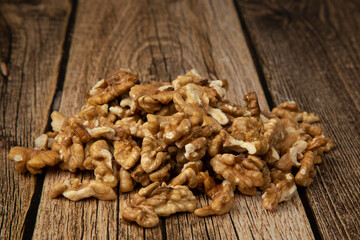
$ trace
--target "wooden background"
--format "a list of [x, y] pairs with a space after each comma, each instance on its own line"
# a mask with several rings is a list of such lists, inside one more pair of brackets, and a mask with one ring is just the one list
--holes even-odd
[[[0, 238], [9, 239], [89, 239], [93, 238], [150, 239], [360, 239], [360, 183], [360, 79], [360, 2], [353, 0], [302, 1], [274, 0], [195, 0], [191, 1], [171, 0], [98, 1], [94, 0], [59, 1], [55, 0], [0, 0], [0, 210]], [[9, 149], [16, 145], [32, 147], [34, 138], [49, 129], [49, 114], [55, 109], [69, 115], [75, 113], [85, 101], [85, 93], [96, 81], [126, 66], [139, 70], [143, 82], [153, 80], [169, 81], [195, 67], [206, 78], [211, 73], [230, 82], [229, 100], [240, 102], [244, 93], [256, 90], [263, 109], [271, 108], [282, 101], [295, 100], [304, 110], [318, 113], [326, 130], [336, 144], [336, 148], [325, 156], [323, 164], [317, 167], [317, 177], [308, 189], [299, 188], [298, 193], [291, 201], [281, 204], [275, 213], [261, 209], [261, 195], [250, 197], [236, 194], [236, 205], [227, 215], [197, 218], [192, 214], [178, 214], [162, 219], [158, 228], [146, 229], [123, 222], [119, 216], [119, 211], [131, 195], [122, 193], [117, 201], [104, 202], [93, 199], [77, 202], [62, 199], [50, 200], [48, 194], [52, 184], [73, 176], [89, 178], [90, 174], [50, 171], [38, 176], [17, 173], [13, 164], [6, 159]], [[202, 197], [197, 204], [206, 205], [208, 200]]]

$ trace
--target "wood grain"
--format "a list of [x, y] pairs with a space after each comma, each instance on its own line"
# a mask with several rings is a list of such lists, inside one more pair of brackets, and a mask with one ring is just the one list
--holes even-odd
[[34, 138], [45, 130], [51, 104], [55, 92], [63, 42], [65, 37], [66, 25], [70, 9], [66, 1], [19, 1], [15, 3], [0, 1], [0, 61], [1, 65], [0, 82], [0, 184], [1, 191], [0, 200], [0, 239], [19, 239], [24, 235], [25, 220], [34, 193], [36, 178], [28, 174], [19, 174], [15, 169], [15, 163], [7, 161], [7, 154], [10, 148], [16, 145], [32, 147]]
[[316, 112], [322, 120], [322, 124], [335, 143], [336, 149], [330, 153], [325, 155], [323, 164], [317, 167], [318, 175], [313, 183], [306, 191], [306, 195], [309, 201], [323, 239], [359, 239], [360, 220], [360, 173], [359, 169], [360, 141], [360, 83], [359, 79], [360, 71], [359, 59], [360, 53], [360, 36], [358, 32], [360, 25], [360, 5], [358, 1], [246, 1], [238, 0], [239, 6], [264, 73], [265, 79], [275, 103], [291, 99], [296, 101], [304, 110]]
[[[240, 102], [242, 94], [250, 90], [256, 90], [260, 98], [261, 105], [266, 108], [266, 102], [233, 5], [231, 1], [221, 4], [215, 1], [105, 1], [104, 2], [79, 0], [76, 17], [60, 110], [66, 114], [74, 114], [85, 102], [86, 91], [99, 79], [117, 71], [121, 67], [128, 66], [140, 72], [142, 82], [153, 80], [169, 81], [193, 67], [206, 77], [212, 73], [229, 80], [231, 87], [229, 99]], [[129, 198], [129, 194], [121, 194], [117, 201], [108, 202], [91, 199], [81, 202], [74, 203], [64, 199], [50, 200], [48, 196], [49, 190], [54, 183], [76, 175], [62, 172], [51, 172], [46, 175], [41, 203], [33, 237], [76, 238], [115, 238], [115, 237], [136, 239], [140, 238], [159, 239], [167, 237], [171, 239], [186, 238], [225, 238], [229, 239], [240, 238], [296, 238], [311, 239], [313, 236], [298, 195], [291, 201], [282, 205], [277, 213], [268, 213], [260, 207], [260, 197], [246, 197], [238, 194], [236, 208], [228, 215], [204, 218], [198, 218], [191, 214], [178, 214], [165, 219], [156, 229], [143, 229], [134, 224], [129, 224], [122, 221], [118, 213]], [[200, 198], [199, 206], [207, 204], [208, 199]], [[88, 178], [91, 174], [76, 174]]]

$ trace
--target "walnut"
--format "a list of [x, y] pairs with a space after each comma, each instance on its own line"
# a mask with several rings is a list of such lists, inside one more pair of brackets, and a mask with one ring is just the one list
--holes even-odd
[[193, 69], [189, 71], [184, 75], [181, 75], [177, 77], [173, 82], [172, 80], [172, 84], [175, 90], [181, 88], [181, 87], [186, 85], [190, 83], [193, 83], [200, 82], [202, 79], [198, 73], [197, 74], [196, 70]]
[[267, 142], [266, 141], [258, 140], [248, 142], [242, 140], [238, 140], [231, 136], [228, 136], [225, 141], [223, 145], [224, 148], [240, 153], [247, 151], [250, 154], [262, 155], [263, 154], [267, 151], [269, 146]]
[[139, 183], [143, 186], [145, 186], [149, 185], [151, 181], [150, 180], [149, 176], [143, 169], [141, 165], [142, 164], [138, 164], [131, 172], [131, 177], [132, 177], [134, 181]]
[[120, 192], [129, 192], [133, 190], [135, 186], [135, 184], [131, 176], [131, 175], [126, 169], [122, 168], [119, 170], [119, 174], [118, 179], [119, 177]]
[[177, 185], [181, 185], [186, 184], [189, 188], [193, 188], [197, 187], [198, 183], [197, 173], [201, 170], [202, 166], [203, 165], [201, 161], [196, 161], [198, 162], [191, 162], [184, 164], [182, 169], [179, 175], [175, 177], [171, 180], [170, 185], [174, 185], [173, 186]]
[[303, 158], [300, 162], [301, 166], [298, 172], [295, 177], [295, 181], [297, 185], [307, 187], [312, 183], [314, 176], [315, 178], [316, 172], [314, 166], [315, 163], [319, 163], [321, 162], [321, 158], [310, 151], [309, 151], [305, 153]]
[[279, 117], [279, 118], [283, 118], [292, 119], [298, 122], [303, 122], [310, 123], [317, 122], [321, 119], [313, 113], [301, 112], [295, 102], [285, 102], [280, 104], [272, 110], [272, 113]]
[[169, 163], [161, 167], [157, 170], [149, 174], [149, 177], [152, 182], [162, 182], [166, 180], [170, 177], [170, 173], [169, 172], [171, 168], [171, 164]]
[[260, 113], [260, 109], [259, 107], [258, 100], [257, 96], [255, 92], [250, 92], [244, 96], [244, 100], [247, 104], [247, 108], [251, 115], [251, 116], [258, 117], [259, 117]]
[[[225, 96], [229, 86], [228, 81], [224, 79], [225, 80], [213, 80], [209, 82], [208, 87], [209, 87], [215, 90], [217, 94], [220, 98], [221, 101]], [[210, 95], [209, 92], [208, 95]]]
[[159, 216], [168, 216], [177, 212], [193, 212], [196, 207], [196, 199], [192, 192], [187, 188], [189, 187], [181, 185], [173, 186], [167, 186], [164, 182], [160, 187], [156, 188], [145, 196], [147, 198], [146, 202], [154, 208], [155, 213]]
[[165, 142], [160, 139], [156, 139], [153, 135], [148, 135], [150, 136], [146, 136], [143, 140], [141, 154], [141, 165], [144, 171], [148, 173], [149, 173], [157, 169], [165, 160], [167, 154], [164, 151], [166, 146]]
[[194, 214], [201, 217], [212, 215], [221, 215], [226, 213], [230, 211], [234, 204], [234, 191], [235, 189], [234, 184], [227, 180], [225, 180], [220, 184], [216, 184], [214, 180], [206, 173], [200, 172], [198, 175], [199, 180], [204, 186], [205, 192], [209, 197], [213, 199], [212, 203], [208, 206], [194, 210]]
[[98, 180], [85, 180], [81, 183], [80, 179], [76, 178], [69, 181], [65, 181], [64, 183], [58, 183], [54, 185], [50, 191], [50, 198], [54, 198], [58, 197], [62, 195], [67, 198], [73, 201], [77, 201], [85, 198], [94, 197], [101, 200], [113, 200], [117, 198], [117, 196], [113, 189], [102, 182]]
[[133, 167], [138, 161], [140, 157], [140, 153], [141, 149], [140, 148], [134, 140], [129, 136], [128, 138], [122, 138], [119, 140], [114, 142], [114, 157], [117, 163], [127, 170]]
[[194, 212], [196, 205], [196, 199], [190, 190], [185, 186], [167, 186], [164, 182], [159, 188], [159, 183], [156, 182], [144, 188], [140, 189], [139, 193], [134, 195], [131, 201], [122, 212], [123, 219], [131, 221], [136, 221], [140, 226], [147, 227], [155, 227], [159, 222], [158, 216], [168, 216], [177, 212]]
[[211, 159], [210, 163], [214, 171], [215, 172], [231, 182], [238, 186], [239, 191], [240, 191], [244, 194], [252, 195], [256, 194], [256, 188], [264, 185], [265, 181], [264, 177], [260, 170], [261, 170], [264, 164], [261, 160], [253, 156], [245, 158], [239, 156], [235, 156], [231, 154], [218, 154]]
[[130, 203], [128, 203], [126, 207], [124, 209], [121, 214], [122, 218], [129, 221], [134, 221], [139, 225], [143, 227], [148, 228], [154, 227], [159, 224], [159, 219], [158, 215], [154, 212], [154, 208], [146, 203], [146, 198], [137, 194], [135, 194], [132, 198]]
[[295, 193], [297, 188], [295, 184], [293, 174], [289, 173], [285, 175], [283, 179], [279, 180], [275, 180], [275, 182], [271, 184], [271, 186], [265, 190], [264, 194], [262, 195], [263, 203], [262, 201], [262, 206], [266, 209], [271, 211], [275, 210], [278, 204], [279, 203], [285, 201], [290, 200]]
[[223, 146], [228, 149], [237, 152], [241, 152], [248, 151], [249, 154], [253, 154], [260, 155], [265, 154], [269, 147], [268, 141], [260, 134], [261, 126], [261, 122], [257, 118], [253, 117], [240, 117], [235, 119], [229, 131], [231, 132], [231, 136], [228, 136]]
[[283, 124], [281, 120], [277, 118], [270, 118], [268, 122], [263, 124], [263, 129], [264, 133], [263, 134], [265, 139], [266, 139], [270, 146], [273, 146], [284, 139], [286, 135], [285, 128], [284, 130]]
[[59, 112], [55, 111], [54, 110], [51, 114], [51, 118], [52, 120], [51, 125], [53, 130], [59, 132], [61, 129], [65, 120], [65, 116]]
[[172, 100], [174, 91], [172, 86], [167, 83], [155, 82], [150, 84], [138, 85], [131, 88], [129, 95], [136, 102], [140, 109], [141, 109], [148, 113], [153, 113], [160, 110], [163, 104], [167, 104]]
[[50, 151], [38, 150], [30, 149], [22, 147], [13, 147], [8, 155], [8, 159], [15, 161], [16, 165], [16, 169], [20, 172], [26, 172], [27, 170], [32, 174], [40, 174], [43, 168], [47, 166], [55, 166], [60, 160], [58, 152]]
[[220, 109], [216, 108], [211, 108], [213, 107], [208, 106], [207, 113], [216, 120], [219, 124], [224, 125], [226, 125], [229, 121], [229, 120], [225, 113], [223, 113]]
[[277, 162], [280, 158], [279, 154], [275, 148], [273, 147], [271, 147], [266, 153], [264, 159], [269, 165], [273, 166], [275, 162]]
[[111, 187], [115, 187], [117, 185], [118, 181], [115, 175], [113, 170], [112, 159], [112, 155], [110, 151], [109, 147], [105, 140], [98, 140], [91, 145], [90, 150], [90, 155], [93, 160], [92, 159], [92, 164], [95, 168], [94, 172], [96, 179], [101, 181], [105, 184]]
[[48, 149], [48, 140], [49, 138], [47, 134], [43, 134], [41, 135], [35, 139], [35, 149], [46, 150]]
[[184, 112], [190, 121], [192, 126], [195, 126], [201, 124], [203, 120], [203, 116], [207, 114], [206, 110], [209, 104], [209, 99], [204, 91], [198, 86], [191, 83], [186, 85], [180, 89], [181, 91], [177, 93], [174, 93], [173, 98], [176, 110], [180, 112]]
[[185, 145], [185, 155], [184, 153], [185, 158], [189, 160], [190, 161], [198, 161], [201, 159], [202, 159], [206, 152], [207, 151], [208, 141], [205, 137], [201, 137], [196, 139]]
[[286, 154], [282, 155], [280, 159], [275, 163], [275, 167], [278, 169], [285, 171], [290, 171], [292, 167], [300, 167], [300, 163], [298, 161], [298, 155], [303, 153], [306, 149], [308, 145], [306, 141], [299, 139], [293, 145]]
[[225, 130], [221, 130], [220, 133], [213, 138], [210, 143], [208, 153], [209, 151], [209, 155], [213, 157], [214, 156], [222, 151], [223, 145], [229, 134]]
[[181, 149], [182, 148], [189, 143], [198, 138], [203, 137], [207, 138], [211, 136], [212, 134], [212, 128], [206, 125], [204, 126], [199, 126], [193, 127], [189, 133], [190, 134], [188, 134], [177, 141], [175, 143], [176, 146]]
[[120, 71], [109, 78], [100, 80], [89, 92], [87, 102], [90, 104], [103, 104], [108, 102], [119, 96], [127, 91], [136, 83], [137, 79], [137, 73], [130, 69], [121, 69]]
[[240, 106], [239, 105], [230, 103], [226, 101], [224, 101], [218, 103], [218, 108], [224, 113], [236, 118], [238, 117], [245, 116], [247, 113], [247, 109]]
[[119, 106], [113, 106], [109, 108], [109, 111], [113, 114], [120, 118], [122, 118], [129, 117], [133, 115], [132, 111], [129, 109], [124, 108]]

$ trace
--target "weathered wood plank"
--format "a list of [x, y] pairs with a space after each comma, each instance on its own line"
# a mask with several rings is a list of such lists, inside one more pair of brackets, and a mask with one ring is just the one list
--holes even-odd
[[323, 164], [317, 167], [318, 175], [312, 185], [305, 191], [323, 239], [358, 239], [360, 226], [360, 183], [359, 159], [360, 151], [359, 145], [360, 141], [360, 83], [359, 79], [360, 71], [359, 59], [360, 53], [360, 36], [358, 32], [360, 25], [360, 8], [359, 1], [281, 1], [274, 3], [274, 1], [245, 1], [239, 0], [238, 2], [257, 54], [273, 99], [276, 103], [291, 99], [296, 101], [304, 109], [318, 113], [323, 121], [323, 125], [335, 143], [336, 149], [324, 157]]
[[[231, 87], [229, 99], [240, 102], [244, 93], [250, 90], [257, 90], [263, 108], [267, 108], [266, 102], [234, 8], [232, 1], [221, 4], [214, 1], [130, 1], [102, 1], [79, 1], [60, 111], [68, 114], [75, 113], [85, 101], [86, 91], [100, 78], [115, 72], [121, 67], [128, 66], [139, 71], [141, 75], [141, 81], [157, 80], [168, 81], [194, 67], [207, 78], [212, 73], [230, 80]], [[117, 237], [135, 239], [139, 238], [160, 239], [165, 236], [172, 239], [187, 238], [225, 238], [229, 239], [258, 237], [271, 238], [296, 238], [311, 239], [313, 236], [298, 195], [291, 201], [281, 205], [277, 213], [269, 213], [262, 209], [259, 197], [248, 197], [237, 195], [237, 204], [230, 214], [215, 217], [199, 218], [191, 214], [178, 214], [165, 219], [156, 229], [143, 229], [134, 224], [124, 223], [117, 214], [129, 198], [129, 194], [121, 194], [118, 201], [109, 202], [88, 200], [84, 203], [72, 203], [65, 199], [49, 200], [48, 195], [50, 187], [56, 182], [69, 178], [71, 173], [47, 173], [34, 236], [50, 236], [76, 238], [86, 237]], [[207, 199], [201, 198], [198, 205], [207, 205]], [[56, 226], [56, 230], [48, 226]]]
[[15, 1], [17, 3], [1, 1], [0, 6], [0, 61], [1, 65], [0, 82], [0, 184], [1, 191], [0, 198], [0, 239], [21, 239], [24, 233], [25, 221], [35, 189], [36, 178], [28, 174], [19, 174], [15, 169], [15, 163], [7, 161], [7, 155], [10, 148], [16, 145], [32, 147], [34, 138], [45, 130], [52, 101], [55, 92], [61, 57], [61, 53], [66, 31], [66, 25], [70, 10], [69, 4], [65, 1], [58, 1]]

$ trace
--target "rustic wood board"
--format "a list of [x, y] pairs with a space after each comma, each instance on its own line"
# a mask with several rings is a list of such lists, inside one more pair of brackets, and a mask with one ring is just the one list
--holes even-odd
[[325, 156], [323, 162], [317, 169], [317, 176], [312, 185], [305, 191], [308, 199], [323, 239], [360, 239], [360, 217], [360, 170], [359, 166], [360, 144], [360, 69], [359, 65], [360, 47], [360, 36], [358, 32], [360, 25], [360, 8], [359, 1], [254, 1], [239, 1], [240, 10], [252, 41], [272, 97], [275, 103], [291, 99], [296, 101], [304, 109], [318, 113], [326, 130], [335, 143], [336, 147], [333, 151]]
[[33, 213], [36, 217], [36, 211], [30, 207], [35, 189], [36, 178], [28, 174], [19, 174], [15, 169], [15, 163], [7, 161], [7, 155], [10, 148], [17, 145], [32, 147], [34, 138], [45, 130], [52, 101], [55, 92], [59, 69], [62, 47], [65, 39], [66, 25], [70, 10], [67, 1], [33, 1], [10, 3], [12, 2], [0, 2], [0, 62], [1, 66], [0, 79], [0, 173], [0, 186], [1, 190], [0, 201], [0, 239], [21, 239], [26, 229], [24, 220], [30, 220]]
[[[69, 58], [61, 102], [60, 111], [66, 114], [72, 114], [79, 110], [81, 105], [85, 103], [86, 91], [100, 78], [117, 71], [121, 67], [128, 66], [140, 71], [142, 81], [156, 80], [169, 81], [193, 67], [206, 77], [212, 73], [229, 80], [231, 85], [230, 99], [240, 102], [244, 92], [256, 90], [263, 108], [267, 108], [265, 98], [239, 23], [233, 3], [229, 0], [221, 4], [215, 1], [151, 1], [105, 1], [104, 2], [79, 0], [77, 9]], [[312, 239], [313, 235], [298, 194], [290, 201], [280, 206], [278, 211], [274, 213], [267, 212], [260, 207], [261, 203], [260, 197], [246, 197], [238, 194], [236, 207], [230, 213], [223, 216], [204, 218], [198, 218], [191, 214], [180, 214], [161, 220], [161, 225], [153, 229], [143, 229], [134, 224], [129, 224], [121, 221], [118, 213], [129, 198], [129, 194], [121, 194], [117, 201], [108, 202], [92, 199], [75, 203], [64, 199], [50, 200], [48, 196], [50, 187], [55, 183], [77, 175], [63, 172], [49, 172], [46, 176], [33, 237], [76, 238], [104, 237], [137, 238], [229, 238], [293, 238]], [[199, 204], [207, 204], [207, 199], [201, 198]], [[91, 174], [80, 174], [80, 177], [89, 178]]]

